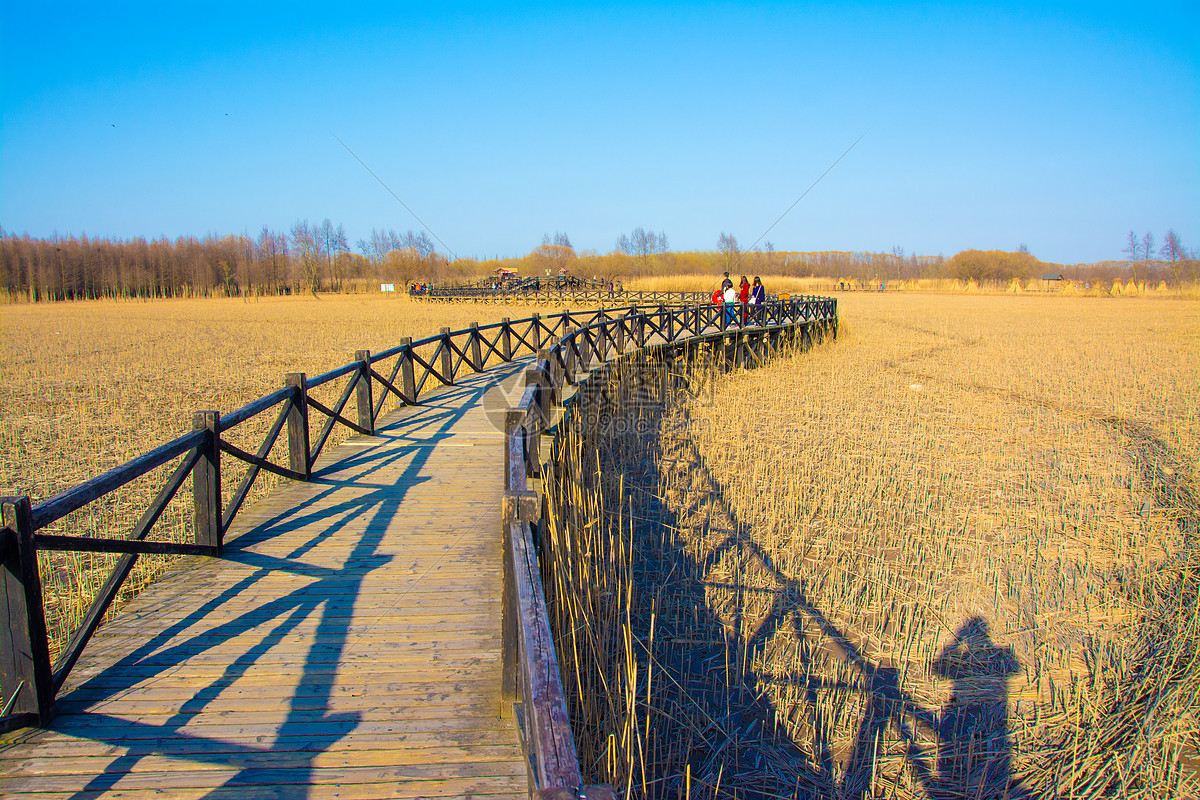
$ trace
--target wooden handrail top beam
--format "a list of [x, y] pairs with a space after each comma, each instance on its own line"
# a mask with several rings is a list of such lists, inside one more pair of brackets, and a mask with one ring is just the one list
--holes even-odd
[[185, 543], [106, 538], [37, 533], [34, 537], [35, 547], [39, 550], [149, 555], [171, 554], [178, 555], [212, 555], [212, 547]]
[[355, 361], [320, 375], [307, 379], [305, 384], [308, 389], [312, 389], [329, 382], [353, 373], [360, 368], [361, 362]]
[[250, 403], [220, 418], [219, 431], [224, 432], [284, 401], [289, 400], [295, 393], [295, 389], [291, 387], [285, 387]]
[[100, 497], [140, 477], [203, 443], [209, 434], [205, 431], [192, 431], [68, 490], [42, 502], [32, 508], [33, 526], [35, 530], [42, 528]]

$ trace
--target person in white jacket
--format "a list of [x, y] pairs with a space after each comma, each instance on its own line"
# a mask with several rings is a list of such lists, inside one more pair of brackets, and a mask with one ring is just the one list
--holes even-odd
[[736, 308], [738, 301], [738, 294], [733, 285], [732, 281], [726, 277], [724, 284], [723, 298], [725, 303], [725, 309], [727, 326], [732, 326], [736, 324]]

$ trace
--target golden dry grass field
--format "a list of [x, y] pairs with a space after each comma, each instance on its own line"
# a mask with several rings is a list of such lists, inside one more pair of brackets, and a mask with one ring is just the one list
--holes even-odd
[[592, 612], [618, 656], [603, 684], [621, 688], [596, 717], [615, 721], [593, 732], [596, 775], [652, 797], [690, 789], [690, 796], [953, 797], [1183, 797], [1200, 793], [1200, 611], [1197, 607], [1200, 512], [1200, 305], [1175, 300], [878, 294], [842, 295], [839, 340], [755, 369], [718, 377], [715, 391], [669, 409], [657, 422], [653, 459], [644, 458], [645, 441], [614, 439], [596, 460], [606, 497], [590, 500], [610, 516], [607, 536], [573, 528], [554, 535], [582, 536], [611, 566], [594, 565], [597, 582], [613, 584]]
[[[502, 317], [525, 318], [539, 308], [434, 304], [374, 294], [153, 301], [98, 301], [0, 306], [0, 495], [28, 494], [35, 504], [191, 430], [193, 411], [211, 409], [227, 413], [282, 386], [287, 372], [319, 374], [352, 361], [355, 349], [382, 351], [406, 336], [422, 338], [449, 326], [453, 330], [497, 321]], [[109, 555], [41, 553], [53, 655], [83, 613], [114, 558]], [[53, 531], [119, 537], [132, 526], [169, 471], [170, 465], [66, 517]], [[190, 532], [190, 496], [181, 490], [156, 528], [154, 538], [185, 540]], [[142, 587], [169, 559], [145, 556], [140, 561], [126, 593]], [[271, 414], [235, 429], [241, 447], [255, 451]], [[243, 473], [234, 462], [224, 471], [222, 482], [227, 501]], [[251, 497], [263, 496], [279, 479], [263, 472]], [[335, 400], [340, 384], [322, 388], [326, 404]], [[338, 425], [334, 439], [347, 435]]]
[[[618, 438], [597, 462], [621, 502], [608, 504], [608, 544], [617, 572], [644, 558], [649, 583], [613, 582], [635, 607], [595, 623], [594, 635], [623, 641], [627, 675], [595, 690], [616, 733], [593, 737], [592, 775], [646, 796], [714, 796], [983, 797], [1193, 796], [1200, 791], [1200, 615], [1197, 611], [1200, 443], [1200, 310], [1196, 303], [1167, 299], [854, 293], [841, 296], [839, 340], [757, 369], [716, 378], [716, 391], [666, 410], [648, 459], [644, 436]], [[279, 386], [286, 371], [318, 373], [348, 362], [358, 347], [378, 351], [410, 336], [531, 314], [536, 308], [421, 304], [375, 295], [79, 304], [0, 307], [0, 492], [29, 494], [38, 501], [185, 432], [198, 408], [229, 411]], [[56, 637], [72, 626], [106, 559], [76, 555], [42, 562]], [[130, 525], [155, 483], [149, 479], [65, 519], [64, 531], [110, 535]], [[166, 535], [187, 536], [189, 507], [180, 497], [165, 522]], [[143, 585], [164, 560], [146, 558]], [[802, 284], [768, 288], [807, 294]]]
[[[1200, 285], [1188, 283], [1172, 288], [1163, 283], [1135, 283], [1131, 280], [1107, 282], [1085, 282], [1079, 281], [1049, 282], [1031, 278], [1003, 283], [986, 283], [981, 285], [973, 281], [962, 281], [951, 278], [930, 278], [894, 280], [816, 277], [802, 277], [765, 273], [760, 276], [768, 294], [823, 295], [838, 292], [862, 293], [880, 291], [881, 287], [893, 292], [943, 293], [961, 295], [988, 294], [1004, 294], [1065, 297], [1096, 297], [1200, 299]], [[626, 289], [648, 291], [696, 291], [713, 292], [721, 279], [715, 274], [675, 274], [637, 277], [625, 282]], [[732, 275], [736, 283], [744, 273], [751, 280], [755, 274], [745, 266], [734, 268]]]

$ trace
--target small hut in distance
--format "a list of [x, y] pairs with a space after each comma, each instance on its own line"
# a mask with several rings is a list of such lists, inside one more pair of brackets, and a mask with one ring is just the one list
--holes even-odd
[[1039, 284], [1038, 288], [1048, 291], [1061, 289], [1064, 281], [1064, 275], [1061, 273], [1044, 273], [1039, 280]]

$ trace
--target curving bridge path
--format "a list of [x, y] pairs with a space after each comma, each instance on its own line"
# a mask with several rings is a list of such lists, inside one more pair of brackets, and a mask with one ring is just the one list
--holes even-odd
[[[682, 357], [704, 343], [729, 364], [765, 359], [784, 341], [836, 323], [836, 302], [812, 297], [741, 310], [752, 324], [733, 332], [731, 311], [701, 304], [606, 310], [499, 323], [403, 344], [377, 356], [360, 350], [354, 363], [313, 379], [288, 375], [288, 387], [221, 418], [214, 412], [198, 412], [195, 431], [31, 509], [27, 498], [5, 499], [1, 551], [9, 639], [0, 641], [0, 675], [5, 702], [0, 726], [0, 796], [48, 800], [157, 797], [200, 798], [613, 797], [610, 787], [583, 787], [566, 715], [529, 526], [541, 505], [525, 481], [538, 475], [537, 442], [569, 387], [589, 369], [633, 348], [678, 346]], [[89, 616], [53, 666], [47, 656], [35, 549], [124, 553], [129, 565], [140, 553], [191, 553], [98, 630], [108, 602], [103, 589]], [[126, 538], [87, 539], [46, 533], [57, 520], [175, 458], [176, 471]], [[190, 476], [195, 500], [196, 543], [156, 543], [147, 538], [159, 514]], [[278, 407], [278, 417], [257, 455], [241, 450], [224, 439], [224, 431]], [[241, 499], [261, 469], [296, 478], [240, 513]], [[223, 510], [219, 466], [222, 453], [252, 467]], [[345, 380], [340, 401], [328, 408], [307, 392]], [[336, 448], [323, 448], [334, 423], [360, 432]], [[290, 462], [285, 466], [268, 460], [286, 424]], [[309, 412], [327, 417], [320, 432], [309, 430]], [[398, 411], [381, 413], [388, 394], [400, 399]], [[110, 581], [113, 595], [127, 573], [119, 565]]]
[[502, 485], [503, 408], [529, 358], [458, 379], [456, 385], [376, 422], [376, 435], [354, 437], [321, 457], [309, 482], [291, 482], [238, 517], [221, 558], [188, 557], [99, 630], [61, 693], [51, 727], [10, 733], [0, 753], [0, 796], [29, 798], [160, 797], [290, 798], [527, 797], [527, 772], [512, 715], [500, 715], [501, 544], [497, 533]]

